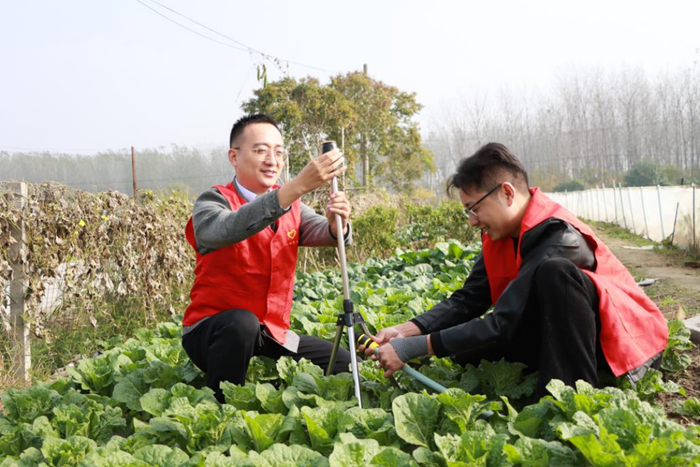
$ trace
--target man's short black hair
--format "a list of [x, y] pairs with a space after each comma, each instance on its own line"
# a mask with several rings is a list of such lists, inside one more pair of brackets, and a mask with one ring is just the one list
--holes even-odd
[[527, 191], [529, 187], [527, 172], [522, 164], [502, 143], [487, 143], [472, 155], [460, 161], [456, 173], [449, 177], [447, 184], [448, 194], [454, 189], [459, 189], [463, 191], [475, 190], [485, 192], [506, 181], [511, 183], [520, 190]]
[[258, 123], [265, 123], [273, 125], [277, 130], [281, 132], [276, 121], [270, 117], [264, 114], [250, 114], [242, 117], [236, 121], [232, 128], [230, 135], [230, 148], [234, 148], [234, 142], [243, 132], [246, 126]]

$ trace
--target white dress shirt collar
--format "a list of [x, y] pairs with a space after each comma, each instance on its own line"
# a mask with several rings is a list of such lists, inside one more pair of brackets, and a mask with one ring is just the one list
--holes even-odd
[[[238, 182], [237, 177], [234, 177], [234, 182], [236, 186], [239, 190], [245, 199], [249, 202], [251, 202], [256, 199], [258, 195], [255, 193], [249, 190], [243, 186]], [[270, 191], [269, 189], [268, 192]]]

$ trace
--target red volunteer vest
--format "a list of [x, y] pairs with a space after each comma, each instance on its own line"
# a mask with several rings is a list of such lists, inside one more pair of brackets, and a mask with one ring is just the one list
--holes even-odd
[[[298, 248], [300, 220], [300, 200], [295, 200], [290, 211], [277, 220], [277, 232], [268, 227], [239, 243], [202, 255], [197, 250], [191, 217], [188, 222], [185, 231], [187, 239], [196, 252], [195, 280], [191, 292], [191, 303], [185, 312], [183, 325], [190, 326], [204, 318], [229, 309], [247, 309], [255, 314], [274, 339], [281, 343], [285, 342], [286, 332], [289, 328]], [[236, 192], [233, 183], [215, 187], [228, 201], [233, 212], [248, 202]]]
[[[601, 343], [602, 349], [614, 375], [619, 376], [642, 365], [653, 356], [664, 350], [668, 340], [668, 327], [665, 319], [656, 305], [644, 293], [624, 266], [595, 235], [592, 230], [563, 207], [551, 200], [537, 188], [531, 188], [531, 199], [521, 223], [520, 239], [529, 230], [549, 218], [557, 218], [565, 221], [577, 229], [593, 247], [597, 265], [596, 272], [584, 270], [596, 286], [599, 296], [599, 311], [601, 322]], [[483, 256], [491, 290], [492, 301], [494, 305], [510, 282], [517, 277], [522, 261], [519, 245], [516, 257], [512, 238], [507, 238], [495, 241], [484, 235], [483, 239]]]

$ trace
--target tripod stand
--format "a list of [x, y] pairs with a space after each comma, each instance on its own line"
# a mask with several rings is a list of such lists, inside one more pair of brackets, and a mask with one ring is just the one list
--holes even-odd
[[[358, 406], [362, 408], [359, 373], [356, 351], [356, 341], [354, 326], [359, 325], [363, 333], [359, 336], [363, 339], [361, 344], [375, 349], [375, 355], [378, 351], [376, 343], [372, 343], [368, 337], [370, 333], [361, 314], [354, 312], [354, 306], [350, 296], [350, 291], [345, 250], [345, 246], [341, 216], [335, 215], [339, 255], [344, 298], [343, 303], [343, 313], [338, 315], [336, 332], [329, 362], [326, 372], [327, 376], [331, 375], [334, 369], [343, 332], [343, 328], [347, 326], [349, 347], [355, 395], [358, 401]], [[444, 392], [446, 388], [406, 365], [403, 369], [410, 375], [437, 392]], [[334, 141], [323, 142], [322, 154], [338, 147]], [[338, 189], [337, 177], [333, 177], [332, 182], [332, 192], [336, 193]], [[391, 376], [392, 385], [397, 386], [395, 379]]]
[[[326, 375], [332, 374], [335, 366], [338, 351], [343, 332], [343, 328], [347, 326], [349, 347], [351, 359], [351, 367], [354, 385], [354, 392], [358, 402], [358, 406], [362, 408], [358, 365], [356, 351], [356, 339], [354, 329], [354, 325], [360, 325], [363, 333], [368, 336], [370, 334], [360, 313], [355, 313], [353, 303], [350, 296], [350, 291], [345, 250], [345, 243], [343, 234], [342, 221], [341, 217], [337, 213], [335, 217], [336, 222], [338, 242], [338, 248], [340, 260], [344, 300], [343, 301], [343, 313], [338, 315], [337, 327], [329, 363], [326, 371]], [[323, 142], [322, 154], [338, 147], [334, 142]], [[337, 176], [332, 179], [332, 190], [334, 194], [338, 191], [338, 187]]]

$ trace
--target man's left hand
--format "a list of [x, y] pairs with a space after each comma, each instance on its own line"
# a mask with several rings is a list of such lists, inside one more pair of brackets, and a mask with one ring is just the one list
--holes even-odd
[[343, 236], [347, 233], [347, 227], [351, 209], [351, 206], [343, 191], [338, 191], [338, 192], [330, 194], [330, 199], [325, 211], [331, 230], [336, 237], [339, 236], [337, 230], [337, 224], [335, 219], [335, 215], [338, 214], [342, 220]]
[[378, 368], [382, 368], [385, 370], [384, 377], [388, 378], [404, 366], [404, 364], [399, 357], [391, 344], [384, 344], [378, 348], [378, 354], [374, 355], [372, 358], [379, 361]]

